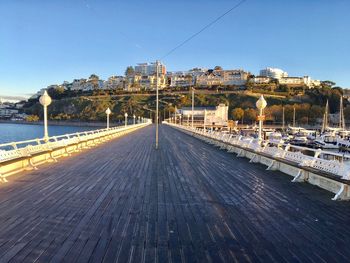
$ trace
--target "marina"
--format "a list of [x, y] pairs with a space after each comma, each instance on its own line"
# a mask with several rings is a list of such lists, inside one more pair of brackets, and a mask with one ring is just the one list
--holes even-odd
[[[272, 144], [288, 144], [315, 149], [319, 149], [336, 152], [345, 153], [350, 153], [350, 130], [346, 129], [344, 113], [343, 98], [340, 96], [339, 115], [339, 127], [332, 127], [329, 123], [329, 108], [327, 100], [324, 112], [322, 126], [311, 129], [296, 126], [295, 117], [295, 108], [293, 115], [293, 125], [286, 126], [284, 120], [284, 109], [282, 117], [283, 121], [281, 126], [277, 125], [274, 127], [262, 127], [262, 138]], [[226, 113], [219, 109], [225, 105], [218, 105], [211, 115], [207, 112], [213, 111], [210, 107], [192, 108], [176, 110], [171, 118], [171, 116], [167, 119], [167, 123], [178, 124], [189, 127], [194, 127], [206, 130], [214, 131], [229, 132], [230, 134], [256, 138], [258, 137], [260, 127], [255, 124], [251, 125], [238, 125], [238, 121], [228, 129], [228, 119], [221, 117], [227, 115], [227, 108]], [[194, 120], [189, 120], [193, 114]]]

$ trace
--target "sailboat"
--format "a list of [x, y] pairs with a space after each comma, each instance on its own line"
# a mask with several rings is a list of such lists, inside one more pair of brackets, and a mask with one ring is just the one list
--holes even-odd
[[337, 140], [337, 142], [338, 146], [341, 151], [350, 151], [350, 131], [348, 130], [346, 130], [345, 119], [343, 105], [343, 99], [341, 96], [340, 102], [339, 121], [339, 136]]
[[343, 98], [341, 95], [340, 99], [340, 103], [339, 118], [339, 130], [342, 131], [346, 131], [345, 119], [344, 112], [343, 102]]
[[326, 149], [337, 149], [339, 148], [338, 143], [337, 128], [333, 128], [329, 127], [329, 122], [328, 118], [329, 114], [329, 103], [327, 99], [325, 110], [323, 117], [323, 120], [320, 137], [318, 135], [314, 141], [314, 145], [319, 148]]
[[291, 138], [290, 141], [291, 144], [296, 145], [303, 146], [307, 146], [309, 143], [309, 139], [314, 138], [313, 134], [315, 134], [315, 131], [313, 130], [308, 130], [302, 127], [297, 127], [296, 124], [296, 110], [294, 106], [293, 108], [293, 126], [288, 126], [288, 130], [287, 131]]

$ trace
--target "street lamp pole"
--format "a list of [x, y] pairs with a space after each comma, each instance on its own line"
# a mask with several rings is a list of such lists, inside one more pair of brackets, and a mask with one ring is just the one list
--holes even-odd
[[136, 117], [134, 113], [133, 118], [133, 123], [135, 126], [136, 122]]
[[267, 103], [262, 94], [259, 99], [256, 103], [256, 106], [259, 110], [259, 117], [258, 115], [259, 123], [259, 130], [258, 139], [260, 143], [262, 141], [262, 137], [263, 121], [264, 116], [263, 115], [263, 110], [267, 105]]
[[111, 112], [110, 108], [107, 108], [107, 110], [105, 112], [107, 116], [107, 129], [109, 129], [109, 116], [111, 113]]
[[48, 94], [46, 90], [45, 90], [44, 94], [40, 97], [39, 102], [43, 105], [44, 111], [44, 141], [47, 142], [49, 138], [48, 133], [47, 113], [47, 106], [51, 104], [52, 101], [50, 96]]
[[193, 130], [194, 124], [194, 89], [192, 86], [192, 123], [191, 126]]
[[158, 62], [159, 62], [157, 59], [156, 64], [156, 120], [155, 118], [156, 124], [156, 149], [158, 149], [159, 132], [158, 129], [158, 121], [159, 115], [158, 117], [159, 111], [159, 90], [158, 83], [159, 79]]
[[125, 118], [125, 129], [127, 126], [127, 120], [128, 114], [126, 113], [124, 114]]

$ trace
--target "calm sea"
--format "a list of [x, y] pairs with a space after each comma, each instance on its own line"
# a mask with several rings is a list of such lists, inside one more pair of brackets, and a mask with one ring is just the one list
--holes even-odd
[[[9, 142], [26, 140], [38, 138], [43, 138], [43, 126], [39, 125], [16, 124], [0, 123], [0, 144]], [[49, 136], [61, 135], [65, 134], [97, 129], [96, 127], [86, 127], [64, 126], [49, 126], [48, 128]]]

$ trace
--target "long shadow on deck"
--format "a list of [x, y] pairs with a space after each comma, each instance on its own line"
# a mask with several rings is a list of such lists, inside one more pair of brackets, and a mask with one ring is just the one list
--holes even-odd
[[154, 150], [154, 127], [149, 127], [58, 163], [48, 165], [18, 177], [8, 184], [0, 187], [0, 261], [81, 262], [155, 262], [246, 262], [282, 262], [286, 261], [319, 262], [349, 262], [350, 251], [347, 247], [350, 240], [350, 207], [348, 202], [332, 202], [330, 193], [307, 184], [293, 184], [290, 177], [279, 172], [265, 171], [265, 166], [254, 164], [213, 147], [169, 127], [160, 126], [160, 150]]

